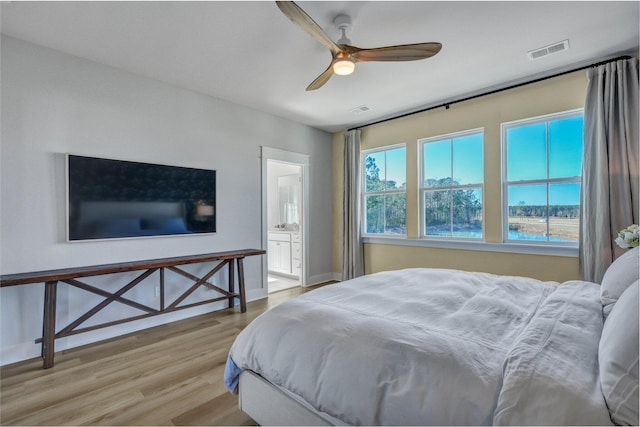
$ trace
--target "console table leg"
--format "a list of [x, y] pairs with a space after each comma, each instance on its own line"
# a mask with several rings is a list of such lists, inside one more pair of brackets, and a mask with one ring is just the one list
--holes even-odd
[[237, 258], [238, 272], [238, 279], [240, 299], [241, 312], [243, 313], [246, 312], [246, 299], [245, 290], [244, 275], [243, 262], [243, 258]]
[[55, 350], [54, 346], [55, 338], [56, 308], [57, 281], [49, 281], [45, 283], [44, 309], [43, 328], [42, 355], [43, 359], [43, 369], [51, 368], [54, 364], [54, 354]]
[[[229, 285], [228, 289], [230, 293], [234, 293], [235, 285], [235, 279], [234, 274], [235, 272], [234, 259], [231, 259], [228, 261], [229, 265]], [[228, 301], [228, 307], [233, 309], [235, 301], [235, 297], [230, 297]]]

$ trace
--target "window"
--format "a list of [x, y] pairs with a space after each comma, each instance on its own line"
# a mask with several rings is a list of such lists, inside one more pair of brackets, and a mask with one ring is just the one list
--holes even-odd
[[422, 165], [421, 192], [423, 237], [479, 239], [483, 238], [483, 187], [484, 179], [483, 146], [483, 130], [479, 129], [432, 138], [420, 140], [422, 152]]
[[579, 231], [579, 220], [581, 177], [583, 145], [583, 112], [581, 110], [503, 124], [502, 132], [504, 156], [503, 193], [504, 204], [503, 223], [505, 240], [515, 242], [536, 242], [564, 244], [577, 244]]
[[383, 234], [406, 235], [406, 149], [403, 145], [390, 147], [379, 150], [363, 152], [363, 164], [364, 180], [363, 203], [365, 210], [365, 220], [364, 229], [366, 234]]

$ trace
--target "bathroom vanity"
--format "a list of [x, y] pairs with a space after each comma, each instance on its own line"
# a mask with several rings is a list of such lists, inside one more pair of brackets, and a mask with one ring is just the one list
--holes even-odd
[[299, 232], [291, 231], [268, 231], [268, 268], [271, 272], [299, 277], [301, 268], [301, 261], [300, 257], [301, 251], [301, 241]]

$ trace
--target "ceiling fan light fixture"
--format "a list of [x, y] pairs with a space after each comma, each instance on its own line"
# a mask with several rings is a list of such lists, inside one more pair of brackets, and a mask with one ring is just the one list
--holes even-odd
[[333, 70], [335, 74], [342, 75], [348, 75], [352, 73], [355, 69], [355, 61], [351, 58], [347, 57], [343, 57], [336, 60], [333, 64]]

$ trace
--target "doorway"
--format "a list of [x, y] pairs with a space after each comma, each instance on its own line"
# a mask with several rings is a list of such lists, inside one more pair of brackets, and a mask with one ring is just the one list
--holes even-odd
[[262, 152], [263, 176], [263, 246], [267, 252], [267, 262], [263, 264], [263, 275], [267, 293], [275, 292], [293, 287], [305, 286], [307, 279], [307, 253], [308, 211], [308, 156], [297, 153], [263, 147]]

